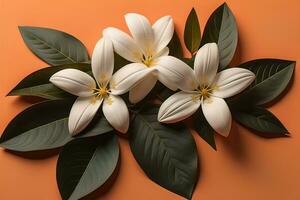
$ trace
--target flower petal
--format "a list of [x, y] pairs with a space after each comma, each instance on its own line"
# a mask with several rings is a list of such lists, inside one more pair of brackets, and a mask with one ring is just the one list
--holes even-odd
[[231, 114], [229, 109], [226, 103], [223, 99], [211, 96], [209, 99], [205, 100], [202, 104], [202, 110], [205, 117], [208, 122], [213, 129], [218, 133], [225, 137], [227, 137], [229, 134], [231, 127]]
[[171, 16], [164, 16], [155, 22], [152, 27], [153, 28], [154, 36], [154, 47], [156, 52], [162, 51], [161, 50], [165, 47], [166, 47], [172, 38], [174, 31], [174, 25], [173, 20]]
[[231, 68], [222, 71], [218, 73], [213, 84], [216, 89], [214, 90], [213, 91], [213, 95], [222, 98], [226, 98], [230, 97], [239, 93], [249, 86], [253, 81], [255, 78], [255, 74], [252, 72], [246, 69], [240, 68]]
[[154, 55], [153, 59], [155, 59], [162, 56], [168, 56], [169, 54], [169, 48], [167, 47], [165, 47], [162, 49]]
[[123, 94], [127, 92], [132, 88], [136, 86], [142, 79], [150, 73], [154, 72], [157, 70], [154, 68], [147, 68], [144, 64], [136, 63], [133, 63], [126, 65], [117, 71], [112, 77], [110, 83], [110, 87], [112, 94], [117, 95]]
[[153, 51], [153, 47], [154, 37], [152, 28], [150, 23], [146, 17], [142, 15], [134, 13], [129, 13], [125, 15], [125, 19], [128, 27], [134, 39], [143, 51], [145, 55], [151, 55]]
[[49, 80], [56, 86], [74, 95], [78, 96], [85, 97], [93, 95], [93, 91], [92, 89], [96, 87], [96, 84], [93, 78], [86, 73], [76, 69], [66, 69], [59, 71], [51, 76]]
[[77, 134], [87, 127], [90, 122], [91, 122], [102, 102], [102, 99], [98, 100], [95, 99], [95, 97], [78, 97], [74, 103], [71, 109], [69, 119], [68, 125], [70, 134], [72, 135], [76, 135]]
[[114, 60], [113, 45], [110, 39], [105, 38], [101, 38], [97, 43], [93, 51], [91, 63], [93, 74], [98, 83], [103, 84], [107, 84], [110, 79], [113, 72], [114, 64]]
[[129, 91], [129, 99], [131, 103], [136, 103], [143, 99], [143, 98], [147, 96], [147, 95], [152, 89], [155, 85], [157, 81], [157, 77], [153, 74], [149, 74], [133, 88]]
[[182, 61], [174, 57], [170, 56], [163, 56], [158, 58], [154, 61], [158, 70], [158, 77], [159, 81], [163, 83], [164, 85], [172, 90], [180, 89], [185, 91], [189, 91], [194, 90], [197, 85], [196, 82], [193, 70], [185, 63]]
[[128, 129], [129, 125], [129, 113], [125, 103], [122, 98], [114, 95], [110, 95], [104, 100], [103, 107], [103, 113], [106, 118], [111, 125], [118, 131], [124, 133], [126, 133]]
[[173, 123], [184, 120], [196, 112], [200, 105], [200, 101], [201, 100], [193, 98], [194, 94], [181, 91], [179, 92], [174, 94], [164, 101], [159, 110], [158, 117], [158, 121], [166, 123]]
[[104, 29], [103, 33], [104, 37], [111, 39], [112, 43], [113, 41], [114, 50], [121, 56], [129, 61], [134, 62], [141, 62], [142, 56], [142, 52], [141, 50], [133, 39], [127, 34], [115, 28], [110, 27], [105, 29]]
[[197, 79], [201, 86], [202, 85], [208, 85], [212, 82], [216, 75], [218, 69], [219, 61], [218, 48], [216, 44], [217, 43], [207, 43], [199, 49], [196, 55], [194, 65], [195, 74]]

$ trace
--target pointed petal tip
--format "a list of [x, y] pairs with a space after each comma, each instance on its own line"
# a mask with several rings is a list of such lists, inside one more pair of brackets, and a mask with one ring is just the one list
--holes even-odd
[[108, 99], [104, 100], [103, 106], [102, 109], [104, 115], [107, 120], [114, 129], [122, 133], [126, 133], [129, 127], [129, 112], [127, 107], [124, 101], [121, 97], [114, 95], [109, 95]]

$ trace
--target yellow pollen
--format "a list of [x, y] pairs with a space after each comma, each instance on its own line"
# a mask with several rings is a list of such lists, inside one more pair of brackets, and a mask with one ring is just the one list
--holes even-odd
[[153, 59], [152, 58], [154, 57], [150, 56], [143, 56], [142, 63], [143, 63], [147, 66], [150, 67], [153, 63], [152, 64]]
[[110, 91], [106, 88], [108, 87], [102, 86], [99, 88], [94, 88], [93, 91], [94, 89], [94, 93], [96, 97], [97, 98], [102, 98], [106, 97], [109, 92]]
[[198, 88], [198, 92], [199, 92], [197, 96], [201, 99], [203, 99], [201, 98], [205, 99], [209, 98], [212, 92], [212, 90], [213, 90], [215, 89], [208, 86], [204, 85], [205, 86], [201, 86]]
[[112, 105], [113, 101], [112, 98], [107, 98], [106, 101], [108, 105]]
[[202, 88], [200, 91], [200, 95], [204, 97], [208, 97], [209, 96], [209, 92], [208, 88]]
[[108, 92], [107, 88], [106, 87], [102, 87], [99, 89], [99, 93], [101, 96], [105, 96]]

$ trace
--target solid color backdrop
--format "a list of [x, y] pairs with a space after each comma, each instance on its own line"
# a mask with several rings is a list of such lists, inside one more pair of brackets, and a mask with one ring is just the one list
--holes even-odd
[[[76, 0], [55, 0], [51, 1], [33, 0], [20, 1], [16, 0], [0, 0], [0, 56], [1, 60], [0, 87], [0, 131], [2, 132], [13, 117], [31, 104], [29, 100], [16, 97], [4, 97], [21, 80], [27, 75], [47, 65], [33, 55], [24, 43], [18, 30], [19, 25], [37, 26], [55, 28], [69, 33], [80, 39], [86, 46], [91, 53], [104, 28], [109, 26], [113, 26], [127, 31], [123, 15], [129, 12], [136, 12], [147, 16], [152, 22], [165, 15], [172, 15], [179, 35], [183, 39], [184, 24], [190, 9], [194, 6], [199, 16], [202, 32], [209, 15], [224, 1], [220, 0], [93, 0], [86, 1]], [[299, 100], [300, 96], [299, 71], [296, 66], [295, 78], [292, 86], [287, 95], [269, 109], [283, 122], [291, 134], [291, 138], [265, 139], [257, 136], [234, 122], [229, 138], [216, 136], [218, 151], [215, 151], [196, 134], [194, 134], [197, 143], [200, 159], [200, 176], [192, 199], [207, 200], [221, 199], [226, 200], [263, 200], [267, 199], [278, 200], [284, 199], [293, 200], [300, 200], [300, 130], [299, 115], [300, 111]], [[300, 61], [300, 0], [228, 0], [227, 2], [236, 17], [239, 30], [239, 40], [238, 51], [234, 60], [235, 64], [258, 58], [279, 58]], [[55, 181], [56, 155], [43, 159], [30, 159], [18, 156], [0, 149], [0, 199], [7, 200], [51, 200], [60, 199], [59, 192]], [[125, 139], [120, 139], [121, 155], [121, 164], [116, 180], [110, 189], [94, 193], [91, 199], [120, 200], [159, 200], [178, 200], [183, 198], [162, 188], [148, 179], [139, 167], [131, 154], [129, 146]]]

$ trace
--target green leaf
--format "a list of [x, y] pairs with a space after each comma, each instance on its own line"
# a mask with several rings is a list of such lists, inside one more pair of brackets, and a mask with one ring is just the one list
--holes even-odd
[[238, 100], [240, 102], [244, 101], [248, 103], [253, 104], [260, 105], [268, 103], [276, 99], [286, 88], [291, 80], [294, 71], [295, 63], [294, 61], [281, 60], [275, 59], [259, 59], [257, 60], [250, 61], [240, 65], [239, 67], [243, 68], [248, 69], [253, 72], [256, 76], [255, 80], [250, 86], [247, 91], [244, 92]]
[[98, 188], [106, 182], [116, 169], [119, 158], [119, 149], [117, 137], [114, 133], [93, 137], [77, 139], [67, 144], [63, 149], [58, 158], [56, 174], [57, 174], [57, 183], [63, 200], [77, 200], [85, 196]]
[[71, 68], [77, 69], [86, 72], [90, 72], [91, 68], [90, 64], [78, 63], [74, 64], [69, 64], [57, 66], [53, 66], [41, 69], [35, 72], [34, 72], [26, 77], [14, 88], [6, 95], [11, 96], [36, 96], [41, 97], [47, 99], [53, 99], [51, 100], [58, 99], [68, 98], [72, 97], [72, 95], [58, 88], [51, 83], [49, 81], [50, 77], [56, 72], [64, 69]]
[[198, 161], [196, 144], [189, 130], [181, 124], [179, 125], [163, 125], [157, 121], [157, 116], [158, 108], [153, 108], [153, 107], [136, 114], [131, 123], [129, 131], [129, 140], [132, 153], [139, 164], [149, 178], [161, 186], [186, 198], [191, 198], [198, 175]]
[[235, 18], [229, 7], [224, 3], [214, 11], [208, 20], [204, 30], [203, 37], [201, 42], [201, 46], [207, 43], [213, 43], [211, 42], [217, 43], [219, 50], [219, 57], [220, 61], [219, 70], [221, 70], [227, 67], [231, 61], [233, 57], [236, 50], [238, 39], [238, 32]]
[[280, 121], [270, 112], [264, 108], [256, 106], [252, 107], [246, 107], [242, 108], [242, 107], [237, 108], [237, 107], [231, 108], [232, 113], [235, 120], [246, 127], [251, 129], [252, 130], [258, 131], [258, 135], [269, 138], [286, 136], [288, 133], [288, 131]]
[[114, 72], [115, 72], [124, 66], [130, 63], [130, 62], [125, 59], [116, 53], [114, 53]]
[[194, 127], [194, 128], [201, 138], [206, 142], [215, 150], [217, 150], [214, 136], [214, 132], [215, 132], [211, 126], [209, 124], [205, 118], [201, 109], [200, 109], [193, 115]]
[[176, 31], [175, 30], [172, 38], [168, 45], [169, 51], [169, 55], [179, 58], [182, 58], [183, 57], [183, 53], [182, 44], [181, 46], [180, 40]]
[[[55, 100], [51, 101], [47, 101], [33, 105], [16, 116], [8, 125], [4, 131], [0, 139], [0, 146], [11, 150], [23, 152], [50, 149], [60, 147], [64, 145], [75, 138], [70, 135], [68, 129], [68, 116], [73, 103], [73, 101], [61, 100]], [[89, 126], [77, 137], [87, 137], [102, 134], [113, 130], [104, 117], [96, 116]]]
[[25, 42], [32, 52], [36, 55], [41, 59], [50, 65], [60, 65], [65, 64], [85, 62], [89, 61], [88, 53], [84, 45], [76, 38], [64, 32], [57, 30], [46, 28], [35, 27], [25, 26], [20, 26], [19, 29], [22, 36]]
[[191, 53], [192, 54], [198, 50], [200, 46], [201, 36], [200, 27], [198, 19], [196, 12], [194, 8], [192, 8], [186, 21], [184, 33], [184, 41], [187, 48]]

